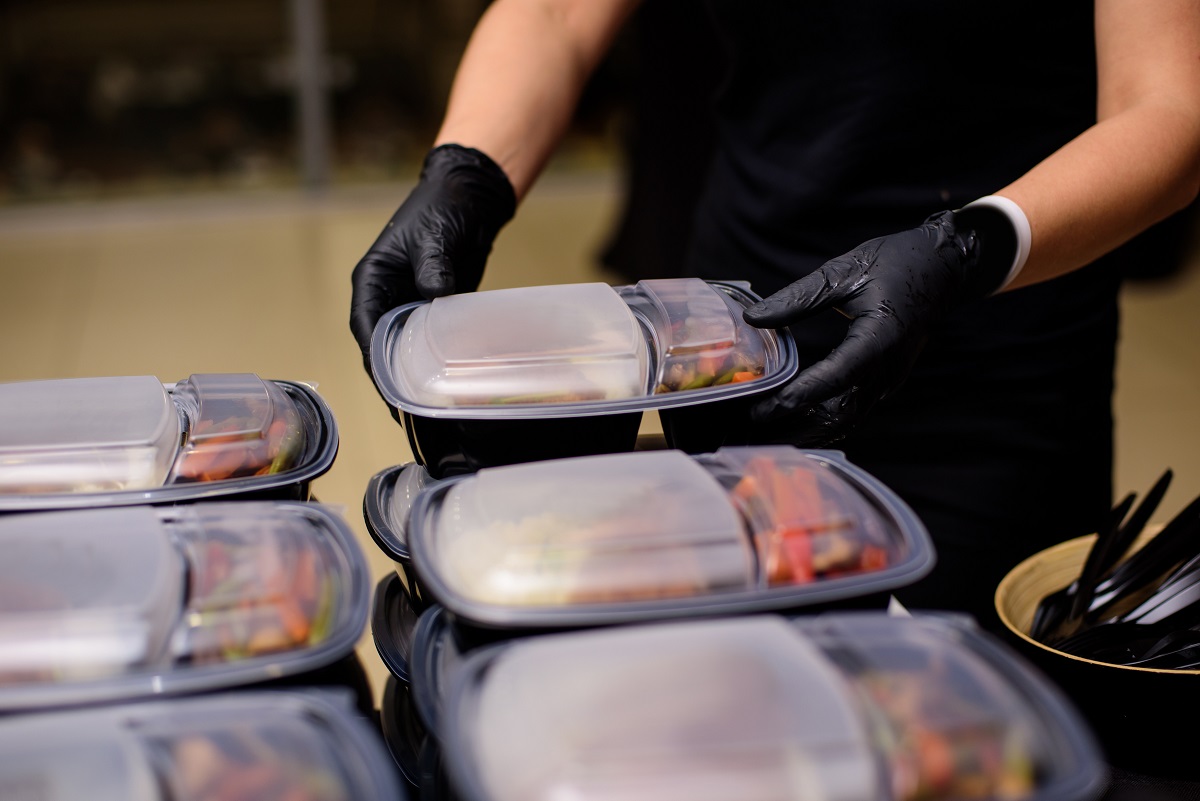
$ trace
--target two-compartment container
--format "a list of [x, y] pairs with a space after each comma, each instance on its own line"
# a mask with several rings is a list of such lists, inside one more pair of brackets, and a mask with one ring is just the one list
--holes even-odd
[[320, 395], [308, 384], [281, 380], [265, 380], [252, 373], [206, 373], [167, 385], [152, 376], [109, 376], [0, 383], [0, 512], [184, 502], [213, 498], [310, 500], [312, 481], [330, 469], [338, 449], [338, 432], [332, 413]]
[[39, 801], [355, 801], [362, 798], [401, 801], [408, 797], [374, 729], [339, 693], [278, 691], [231, 693], [0, 718], [0, 799]]
[[633, 800], [686, 801], [950, 801], [1082, 801], [1099, 796], [1107, 773], [1095, 740], [1060, 691], [998, 641], [961, 617], [893, 617], [872, 610], [787, 618], [773, 615], [671, 622], [561, 633], [496, 643], [470, 653], [447, 679], [442, 719], [433, 739], [455, 797], [470, 801]]
[[406, 527], [413, 579], [423, 604], [436, 603], [452, 612], [457, 623], [486, 639], [516, 633], [709, 615], [858, 606], [885, 608], [891, 593], [920, 579], [932, 568], [936, 556], [923, 524], [894, 492], [836, 452], [781, 446], [728, 446], [710, 454], [690, 455], [676, 449], [599, 455], [493, 468], [429, 483], [413, 500]]
[[353, 651], [368, 619], [370, 596], [368, 565], [349, 528], [337, 510], [318, 503], [291, 501], [239, 501], [157, 506], [139, 506], [13, 514], [0, 519], [0, 712], [108, 702], [152, 696], [204, 692], [255, 685], [326, 684], [351, 688], [365, 709], [374, 707], [364, 670]]
[[657, 410], [668, 446], [695, 453], [746, 442], [750, 402], [794, 377], [799, 365], [795, 344], [788, 335], [745, 324], [741, 311], [759, 300], [745, 283], [682, 278], [646, 280], [626, 286], [591, 283], [536, 286], [461, 294], [406, 305], [386, 313], [376, 326], [371, 347], [371, 367], [376, 386], [407, 433], [416, 460], [438, 478], [503, 464], [634, 450], [643, 412]]

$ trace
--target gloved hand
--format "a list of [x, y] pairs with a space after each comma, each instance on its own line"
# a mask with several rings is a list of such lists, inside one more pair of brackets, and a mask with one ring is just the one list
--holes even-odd
[[801, 371], [795, 379], [751, 408], [751, 417], [757, 422], [787, 420], [788, 438], [799, 446], [821, 447], [844, 437], [879, 401], [897, 389], [911, 371], [932, 327], [959, 303], [984, 297], [999, 288], [1009, 273], [1017, 247], [1016, 233], [1005, 214], [990, 207], [938, 212], [916, 228], [867, 241], [744, 311], [744, 320], [758, 328], [790, 326], [819, 311], [833, 307], [852, 320], [845, 339], [822, 360]]
[[370, 373], [369, 351], [373, 330], [380, 317], [393, 308], [414, 301], [475, 290], [481, 280], [487, 258], [498, 232], [514, 215], [517, 203], [514, 188], [501, 168], [480, 151], [448, 143], [431, 150], [426, 157], [418, 183], [353, 270], [350, 327], [360, 347], [366, 369]]

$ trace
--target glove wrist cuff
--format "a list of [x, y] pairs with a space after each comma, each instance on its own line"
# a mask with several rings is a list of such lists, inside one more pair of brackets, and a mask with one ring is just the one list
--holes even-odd
[[423, 180], [466, 180], [472, 182], [476, 190], [491, 201], [487, 207], [496, 214], [498, 225], [506, 224], [515, 214], [517, 202], [515, 190], [509, 178], [500, 166], [482, 151], [452, 143], [437, 146], [429, 151], [425, 158], [421, 174]]
[[971, 202], [955, 213], [956, 226], [961, 229], [972, 229], [980, 241], [979, 280], [973, 282], [979, 290], [977, 294], [982, 297], [998, 293], [1008, 286], [1018, 275], [1028, 259], [1032, 239], [1030, 223], [1020, 206], [1010, 199], [999, 195], [989, 195]]

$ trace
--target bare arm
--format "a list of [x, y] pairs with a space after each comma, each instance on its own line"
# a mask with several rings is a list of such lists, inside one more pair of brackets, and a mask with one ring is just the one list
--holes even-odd
[[1013, 200], [1027, 213], [1032, 229], [1032, 245], [1027, 265], [1008, 288], [1015, 288], [1052, 278], [1088, 263], [1192, 202], [1200, 187], [1200, 3], [1195, 0], [1095, 0], [1099, 91], [1097, 123], [998, 193]]
[[513, 184], [519, 199], [525, 195], [569, 124], [582, 89], [638, 0], [497, 0], [487, 10], [474, 30], [459, 66], [450, 95], [446, 115], [434, 144], [455, 143], [483, 151], [501, 166]]

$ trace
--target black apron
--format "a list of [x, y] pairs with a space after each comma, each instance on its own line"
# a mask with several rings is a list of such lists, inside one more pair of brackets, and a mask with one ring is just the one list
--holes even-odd
[[[1094, 122], [1096, 94], [1092, 2], [1065, 0], [1056, 4], [881, 0], [711, 0], [717, 28], [726, 40], [730, 68], [718, 99], [717, 149], [697, 208], [687, 272], [709, 279], [744, 279], [766, 296], [869, 238], [917, 226], [930, 214], [990, 194], [1016, 178]], [[1052, 544], [1097, 530], [1111, 504], [1113, 425], [1111, 408], [1121, 253], [1116, 253], [1069, 275], [961, 307], [939, 326], [902, 389], [874, 409], [866, 423], [833, 446], [894, 489], [919, 514], [934, 538], [939, 563], [930, 577], [896, 594], [907, 606], [967, 611], [988, 628], [998, 628], [992, 597], [998, 581], [1022, 558]], [[842, 338], [847, 321], [831, 312], [793, 327], [804, 365], [822, 358]]]

